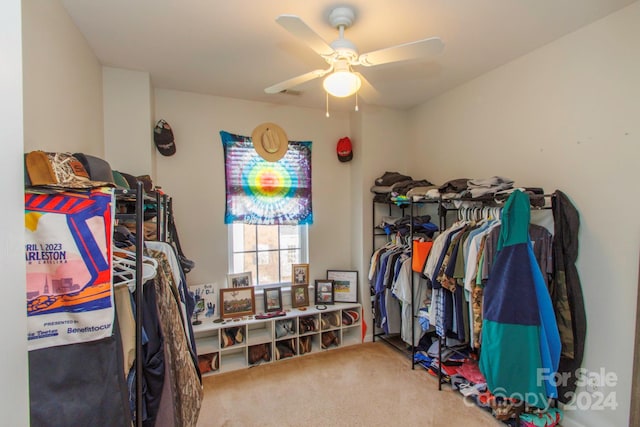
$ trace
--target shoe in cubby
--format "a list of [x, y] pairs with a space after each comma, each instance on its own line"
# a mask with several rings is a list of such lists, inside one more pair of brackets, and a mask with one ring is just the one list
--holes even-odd
[[278, 341], [277, 340], [274, 352], [276, 356], [276, 360], [279, 360], [295, 356], [297, 354], [296, 349], [296, 338], [287, 339]]
[[347, 309], [349, 310], [343, 310], [342, 313], [342, 325], [345, 326], [349, 326], [357, 324], [359, 320], [360, 316], [359, 312], [357, 310], [351, 309]]
[[284, 337], [288, 335], [296, 335], [296, 326], [295, 319], [281, 319], [275, 321], [275, 335], [277, 339]]
[[314, 315], [310, 316], [303, 316], [299, 317], [299, 328], [300, 334], [303, 334], [313, 332], [318, 332], [318, 318]]
[[311, 334], [306, 336], [302, 337], [299, 338], [299, 353], [300, 355], [308, 353], [312, 351], [312, 338]]
[[325, 330], [337, 328], [342, 324], [341, 314], [340, 310], [330, 312], [321, 314], [321, 321], [322, 329]]
[[336, 348], [340, 344], [338, 335], [333, 331], [329, 331], [327, 332], [323, 332], [321, 338], [321, 344], [323, 349], [326, 349], [331, 347], [332, 346], [336, 346]]
[[206, 354], [198, 355], [198, 367], [201, 374], [205, 374], [205, 373], [217, 371], [219, 367], [219, 362], [218, 360], [219, 356], [217, 352], [215, 353], [210, 353]]
[[270, 348], [271, 346], [268, 342], [263, 344], [259, 344], [248, 347], [248, 361], [250, 365], [255, 365], [263, 362], [267, 362], [271, 360]]
[[221, 348], [226, 348], [235, 345], [244, 343], [245, 337], [245, 330], [243, 325], [239, 327], [231, 327], [222, 329], [220, 338], [221, 342]]

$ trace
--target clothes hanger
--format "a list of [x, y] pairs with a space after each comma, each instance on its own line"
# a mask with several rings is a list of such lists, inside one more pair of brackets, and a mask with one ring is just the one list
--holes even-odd
[[[137, 266], [136, 257], [134, 253], [125, 249], [119, 248], [114, 248], [113, 252], [112, 261], [113, 276], [123, 280], [113, 285], [117, 287], [127, 285], [130, 291], [134, 292], [136, 288], [136, 271]], [[157, 275], [158, 261], [151, 257], [143, 256], [142, 265], [142, 277], [143, 281], [151, 280]]]
[[[113, 248], [112, 252], [114, 256], [118, 258], [119, 261], [127, 262], [133, 262], [135, 267], [136, 259], [136, 254], [133, 252], [123, 248]], [[158, 264], [156, 259], [152, 257], [143, 255], [143, 262], [150, 264], [157, 270]]]

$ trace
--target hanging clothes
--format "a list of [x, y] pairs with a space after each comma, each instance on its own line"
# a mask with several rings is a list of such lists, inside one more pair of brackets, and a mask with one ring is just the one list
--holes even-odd
[[[499, 392], [501, 396], [523, 398], [529, 404], [535, 406], [545, 405], [548, 397], [557, 398], [557, 390], [552, 378], [558, 367], [560, 356], [560, 338], [553, 308], [546, 284], [532, 250], [528, 232], [530, 216], [530, 197], [520, 191], [514, 191], [503, 208], [502, 225], [497, 254], [484, 293], [484, 306], [480, 368], [487, 381], [487, 386], [492, 393]], [[547, 375], [541, 382], [540, 373]]]
[[582, 363], [586, 330], [586, 317], [580, 278], [575, 264], [578, 254], [578, 234], [580, 221], [578, 212], [569, 199], [567, 195], [557, 189], [552, 200], [552, 207], [555, 233], [553, 243], [553, 258], [554, 272], [550, 290], [555, 312], [558, 319], [559, 330], [562, 343], [562, 350], [558, 372], [572, 374], [561, 378], [568, 378], [567, 383], [559, 386], [559, 401], [567, 403], [575, 390], [577, 377], [573, 375]]
[[[172, 402], [175, 409], [176, 425], [181, 426], [195, 426], [197, 421], [203, 396], [203, 392], [198, 367], [191, 354], [190, 347], [181, 314], [180, 301], [176, 288], [173, 283], [173, 276], [167, 256], [162, 252], [150, 250], [151, 255], [158, 261], [158, 274], [154, 280], [157, 304], [162, 334], [165, 342], [164, 350], [165, 362], [169, 367], [170, 374], [164, 379], [171, 382]], [[164, 401], [167, 396], [162, 396]]]
[[401, 323], [401, 317], [399, 301], [393, 295], [391, 289], [396, 272], [396, 263], [403, 253], [407, 248], [400, 245], [391, 244], [383, 247], [374, 252], [371, 260], [374, 272], [370, 277], [374, 293], [374, 308], [376, 315], [376, 326], [384, 330], [384, 334], [395, 334], [400, 333]]
[[127, 387], [123, 373], [123, 363], [121, 349], [119, 326], [116, 317], [113, 327], [113, 334], [109, 337], [96, 341], [33, 350], [28, 353], [29, 363], [30, 426], [38, 427], [86, 425], [99, 426], [132, 426], [132, 420], [127, 399]]
[[183, 322], [191, 346], [192, 357], [196, 360], [195, 338], [193, 332], [191, 321], [195, 308], [195, 300], [193, 296], [189, 291], [186, 282], [186, 278], [179, 260], [179, 257], [174, 246], [166, 242], [154, 241], [147, 241], [145, 244], [147, 248], [155, 250], [164, 253], [167, 259], [171, 271], [176, 292], [178, 293]]
[[401, 339], [406, 343], [413, 346], [417, 346], [424, 331], [422, 326], [417, 318], [420, 308], [426, 305], [427, 295], [426, 281], [423, 279], [416, 279], [412, 287], [411, 277], [413, 274], [411, 258], [408, 257], [400, 262], [400, 267], [393, 283], [392, 289], [393, 295], [401, 302], [402, 308]]
[[[143, 381], [143, 388], [144, 392], [142, 396], [144, 412], [142, 416], [143, 426], [154, 426], [159, 410], [165, 378], [164, 372], [165, 370], [164, 341], [159, 320], [154, 283], [152, 279], [143, 284], [143, 306], [133, 308], [142, 310], [143, 327], [143, 334], [142, 338], [143, 370], [142, 374], [138, 377], [135, 364], [129, 372], [127, 380], [129, 389], [129, 400], [132, 413], [135, 414], [136, 400], [136, 380]], [[130, 300], [135, 301], [136, 289]], [[118, 311], [122, 308], [118, 305]]]
[[433, 289], [432, 294], [430, 316], [430, 323], [435, 325], [436, 331], [439, 336], [444, 337], [446, 334], [445, 315], [452, 313], [453, 302], [451, 292], [447, 292], [446, 288], [443, 288], [441, 281], [443, 264], [446, 268], [451, 252], [449, 252], [452, 240], [467, 226], [467, 221], [458, 221], [448, 229], [439, 234], [435, 240], [423, 271], [423, 275], [428, 279], [430, 285]]

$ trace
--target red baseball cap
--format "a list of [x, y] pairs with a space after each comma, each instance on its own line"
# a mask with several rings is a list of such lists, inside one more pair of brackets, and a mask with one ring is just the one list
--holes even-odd
[[342, 162], [347, 162], [351, 160], [353, 156], [352, 149], [352, 145], [349, 137], [343, 137], [338, 141], [337, 146], [337, 153], [338, 159]]

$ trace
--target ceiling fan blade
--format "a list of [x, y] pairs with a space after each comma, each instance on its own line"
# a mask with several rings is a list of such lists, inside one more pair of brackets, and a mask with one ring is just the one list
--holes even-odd
[[434, 37], [407, 43], [378, 50], [360, 55], [358, 60], [361, 65], [368, 66], [372, 66], [407, 60], [428, 57], [439, 53], [444, 49], [444, 44], [439, 37]]
[[304, 42], [318, 54], [324, 56], [331, 55], [334, 53], [334, 49], [305, 23], [301, 18], [295, 15], [285, 15], [287, 14], [276, 17], [276, 22], [293, 35]]
[[332, 70], [330, 68], [326, 70], [320, 69], [309, 72], [287, 80], [271, 86], [263, 90], [268, 94], [273, 94], [278, 93], [312, 80], [318, 78], [322, 77]]
[[361, 80], [361, 86], [358, 92], [359, 96], [360, 96], [368, 102], [372, 103], [379, 99], [380, 92], [359, 72], [354, 72]]

